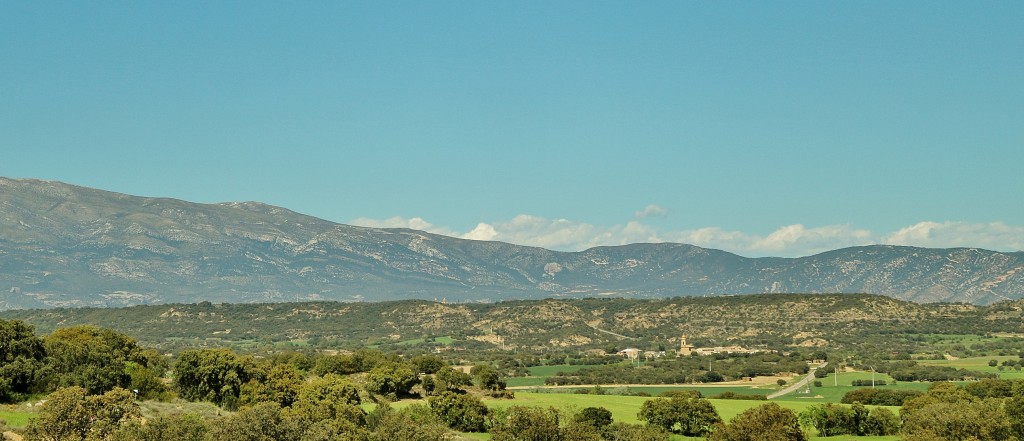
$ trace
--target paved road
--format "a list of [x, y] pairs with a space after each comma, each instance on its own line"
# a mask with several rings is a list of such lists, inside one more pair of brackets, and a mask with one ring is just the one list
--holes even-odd
[[797, 390], [813, 381], [815, 372], [818, 368], [826, 366], [828, 363], [824, 363], [818, 366], [812, 367], [806, 377], [795, 383], [777, 392], [767, 395], [767, 399], [773, 399], [788, 394]]

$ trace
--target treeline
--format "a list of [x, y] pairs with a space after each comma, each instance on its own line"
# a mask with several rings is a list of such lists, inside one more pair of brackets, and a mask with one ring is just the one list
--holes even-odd
[[[559, 372], [545, 380], [546, 384], [553, 385], [607, 384], [662, 384], [711, 383], [741, 379], [745, 377], [768, 376], [783, 373], [806, 374], [809, 370], [809, 366], [804, 356], [799, 353], [784, 355], [777, 353], [762, 353], [758, 354], [719, 354], [712, 356], [666, 357], [647, 361], [638, 366], [621, 362], [614, 364], [587, 367], [575, 372]], [[808, 354], [811, 358], [816, 355]]]
[[[641, 349], [675, 348], [679, 334], [686, 334], [696, 346], [737, 345], [780, 349], [803, 343], [809, 337], [826, 340], [832, 352], [873, 353], [895, 359], [935, 351], [928, 340], [934, 335], [990, 335], [994, 333], [1024, 333], [1021, 301], [982, 306], [929, 304], [920, 305], [877, 296], [851, 294], [837, 295], [772, 294], [710, 298], [544, 300], [452, 305], [418, 300], [371, 303], [312, 302], [267, 304], [214, 304], [210, 303], [140, 306], [116, 309], [86, 308], [15, 311], [3, 311], [0, 316], [28, 321], [47, 333], [58, 327], [82, 323], [98, 323], [129, 334], [152, 347], [171, 352], [200, 347], [231, 347], [239, 351], [285, 350], [290, 345], [302, 345], [320, 349], [373, 346], [389, 351], [426, 350], [454, 346], [475, 351], [514, 348], [518, 353], [573, 356], [586, 349], [605, 349], [623, 341], [588, 326], [588, 321], [600, 322], [600, 329], [634, 337]], [[975, 342], [948, 349], [958, 356], [974, 356], [1020, 348], [1022, 339], [1009, 343]], [[494, 333], [505, 343], [498, 345], [479, 338]], [[466, 324], [488, 322], [486, 329]]]

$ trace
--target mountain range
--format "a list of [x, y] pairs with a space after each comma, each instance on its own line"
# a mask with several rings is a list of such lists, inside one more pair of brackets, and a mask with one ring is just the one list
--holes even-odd
[[578, 252], [562, 252], [498, 242], [465, 240], [408, 229], [368, 228], [339, 224], [257, 202], [202, 204], [166, 198], [138, 197], [50, 181], [0, 178], [0, 309], [210, 302], [269, 302], [317, 300], [370, 301], [410, 299], [480, 302], [534, 298], [711, 296], [760, 293], [869, 293], [918, 302], [960, 302], [982, 304], [1024, 298], [1024, 252], [1007, 253], [971, 248], [935, 249], [880, 245], [846, 248], [800, 258], [747, 258], [723, 251], [676, 243], [638, 244], [594, 248]]

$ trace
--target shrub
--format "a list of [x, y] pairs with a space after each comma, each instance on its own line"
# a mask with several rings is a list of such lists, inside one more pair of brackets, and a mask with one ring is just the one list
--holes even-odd
[[465, 432], [482, 432], [486, 430], [486, 419], [489, 414], [489, 410], [480, 399], [468, 394], [459, 394], [451, 392], [446, 392], [428, 399], [429, 407], [435, 415], [450, 428]]
[[708, 438], [709, 441], [749, 441], [753, 440], [766, 441], [807, 441], [807, 435], [801, 430], [797, 416], [791, 410], [783, 408], [775, 403], [767, 403], [758, 407], [749, 409], [736, 416], [727, 424], [718, 424]]

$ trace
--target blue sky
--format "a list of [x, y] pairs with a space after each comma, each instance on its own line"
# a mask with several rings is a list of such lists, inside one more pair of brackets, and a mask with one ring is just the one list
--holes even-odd
[[637, 242], [687, 242], [753, 256], [799, 256], [845, 246], [878, 243], [940, 247], [969, 246], [1017, 252], [1024, 244], [1024, 2], [820, 2], [478, 2], [0, 2], [0, 176], [55, 180], [136, 195], [173, 197], [198, 202], [257, 200], [338, 222], [375, 226], [408, 226], [460, 237], [497, 240], [564, 250]]

